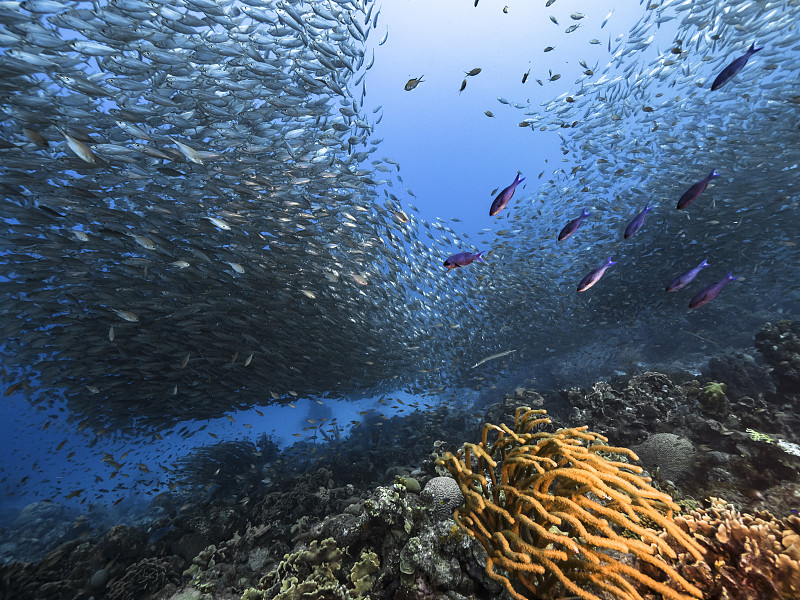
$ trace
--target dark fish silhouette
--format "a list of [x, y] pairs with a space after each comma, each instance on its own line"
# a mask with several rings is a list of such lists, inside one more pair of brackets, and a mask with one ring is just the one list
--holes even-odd
[[693, 281], [702, 269], [709, 266], [705, 258], [698, 266], [682, 273], [670, 282], [665, 289], [666, 292], [672, 292], [681, 289]]
[[719, 174], [716, 174], [714, 169], [712, 169], [708, 176], [702, 180], [694, 184], [682, 195], [677, 204], [677, 209], [680, 210], [686, 208], [695, 201], [706, 188], [712, 179], [719, 177]]
[[423, 79], [424, 75], [417, 78], [412, 78], [406, 83], [404, 87], [405, 91], [410, 91], [416, 88], [418, 84], [424, 81]]
[[581, 215], [574, 219], [569, 221], [562, 229], [558, 235], [558, 241], [562, 241], [566, 239], [572, 235], [580, 226], [583, 220], [591, 214], [586, 212], [585, 209], [582, 209]]
[[509, 202], [513, 196], [516, 188], [525, 178], [519, 178], [520, 173], [518, 172], [513, 183], [499, 193], [491, 205], [489, 215], [494, 216], [500, 212]]
[[716, 283], [710, 285], [704, 288], [693, 297], [689, 304], [689, 309], [697, 308], [706, 304], [715, 298], [716, 298], [726, 284], [739, 278], [733, 276], [730, 271], [723, 279]]
[[753, 43], [745, 54], [735, 60], [722, 70], [712, 83], [711, 90], [714, 91], [720, 88], [737, 74], [746, 64], [751, 56], [755, 53], [763, 49], [763, 47], [755, 48], [755, 44]]
[[616, 264], [616, 261], [612, 261], [610, 256], [602, 266], [589, 272], [580, 282], [577, 287], [577, 291], [581, 292], [585, 291], [597, 283], [602, 277], [607, 269], [611, 266]]
[[444, 261], [444, 266], [449, 269], [453, 269], [465, 266], [470, 264], [474, 261], [477, 260], [481, 262], [485, 262], [482, 257], [483, 251], [477, 253], [463, 252], [452, 255]]
[[646, 205], [644, 209], [628, 224], [624, 233], [624, 239], [627, 239], [632, 236], [636, 234], [643, 225], [646, 214], [653, 209]]

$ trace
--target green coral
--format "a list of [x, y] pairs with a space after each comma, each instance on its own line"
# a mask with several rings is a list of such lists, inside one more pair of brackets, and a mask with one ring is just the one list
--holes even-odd
[[411, 537], [408, 541], [406, 545], [400, 553], [400, 572], [406, 575], [410, 575], [414, 573], [419, 562], [419, 556], [422, 549], [421, 541], [419, 537]]
[[[377, 554], [367, 549], [363, 549], [359, 558], [346, 576], [342, 566], [346, 553], [337, 547], [333, 537], [321, 541], [313, 540], [307, 548], [285, 556], [279, 566], [261, 579], [258, 589], [250, 588], [243, 593], [242, 600], [265, 600], [269, 598], [276, 600], [359, 600], [366, 597], [372, 588], [375, 577], [380, 568], [380, 562]], [[348, 583], [354, 587], [349, 588]]]
[[370, 550], [363, 549], [359, 561], [355, 563], [350, 573], [349, 578], [353, 585], [354, 595], [351, 591], [350, 597], [354, 598], [363, 598], [372, 588], [376, 574], [380, 568], [380, 561], [378, 555]]
[[768, 435], [754, 430], [750, 428], [747, 428], [746, 431], [750, 436], [752, 440], [756, 441], [760, 441], [768, 443], [774, 443], [774, 439]]
[[395, 482], [402, 485], [410, 492], [414, 493], [418, 493], [421, 491], [421, 487], [419, 483], [415, 478], [409, 476], [407, 477], [397, 477]]
[[746, 431], [750, 436], [752, 440], [772, 444], [774, 443], [786, 453], [796, 456], [800, 456], [800, 445], [781, 439], [776, 439], [766, 434], [748, 428]]
[[714, 382], [707, 382], [699, 392], [699, 402], [702, 410], [707, 413], [714, 414], [726, 414], [730, 408], [726, 394], [727, 387], [724, 383]]
[[709, 382], [702, 388], [702, 395], [714, 400], [721, 400], [726, 397], [726, 384], [717, 382]]

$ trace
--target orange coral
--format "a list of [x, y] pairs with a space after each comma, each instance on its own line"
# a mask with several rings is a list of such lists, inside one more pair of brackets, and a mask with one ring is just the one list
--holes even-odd
[[[642, 600], [637, 588], [654, 590], [669, 600], [686, 600], [691, 597], [701, 597], [701, 593], [660, 556], [677, 557], [674, 548], [658, 535], [660, 529], [669, 533], [677, 549], [700, 559], [702, 548], [671, 520], [677, 507], [669, 496], [652, 488], [638, 466], [608, 458], [604, 454], [620, 454], [638, 460], [631, 450], [606, 445], [606, 438], [583, 427], [535, 432], [537, 426], [550, 423], [545, 411], [521, 407], [516, 410], [515, 426], [485, 424], [480, 444], [465, 444], [457, 456], [449, 453], [440, 459], [457, 481], [465, 497], [465, 506], [455, 511], [455, 520], [484, 546], [487, 554], [487, 575], [501, 582], [516, 600], [526, 600], [523, 589], [537, 596], [567, 591], [585, 600], [613, 597], [622, 600]], [[630, 565], [631, 557], [650, 566], [651, 576]], [[658, 580], [666, 578], [673, 579], [689, 596]]]
[[[766, 511], [755, 514], [740, 513], [731, 505], [726, 505], [721, 499], [712, 498], [710, 509], [693, 511], [685, 516], [676, 517], [676, 522], [684, 532], [692, 535], [702, 545], [704, 561], [696, 562], [679, 551], [677, 567], [681, 574], [700, 588], [707, 598], [723, 598], [731, 600], [795, 600], [800, 597], [800, 518], [794, 515], [779, 520]], [[661, 535], [674, 549], [674, 542], [669, 532]]]

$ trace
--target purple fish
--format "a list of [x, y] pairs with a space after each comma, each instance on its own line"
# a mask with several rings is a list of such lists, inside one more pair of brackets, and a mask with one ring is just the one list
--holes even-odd
[[746, 64], [751, 56], [755, 53], [763, 49], [763, 47], [755, 48], [755, 44], [753, 43], [745, 54], [735, 60], [724, 69], [720, 73], [715, 79], [711, 86], [711, 90], [714, 91], [720, 88], [737, 74]]
[[616, 264], [616, 261], [611, 261], [610, 256], [606, 261], [604, 265], [591, 271], [582, 279], [578, 285], [577, 290], [579, 292], [585, 291], [597, 283], [601, 278], [609, 267]]
[[491, 206], [489, 213], [490, 216], [494, 216], [500, 212], [510, 201], [514, 193], [516, 188], [525, 178], [520, 179], [520, 173], [518, 172], [512, 184], [507, 187], [498, 194]]
[[721, 291], [726, 284], [730, 282], [738, 279], [729, 272], [723, 279], [716, 283], [710, 285], [704, 288], [693, 297], [689, 304], [689, 309], [697, 308], [706, 304], [715, 298]]
[[668, 284], [665, 291], [670, 292], [676, 291], [686, 286], [695, 279], [695, 278], [703, 268], [709, 266], [705, 258], [698, 266], [682, 273]]
[[646, 214], [652, 210], [652, 208], [648, 207], [646, 203], [645, 207], [628, 225], [624, 233], [624, 239], [627, 239], [632, 236], [636, 234], [643, 225]]
[[677, 204], [677, 209], [680, 210], [686, 208], [694, 202], [707, 187], [711, 180], [720, 176], [721, 175], [715, 173], [715, 169], [712, 169], [708, 176], [702, 180], [695, 183], [682, 195]]
[[586, 212], [585, 209], [582, 209], [581, 215], [574, 219], [569, 221], [562, 229], [558, 235], [557, 241], [561, 241], [565, 240], [568, 238], [579, 228], [583, 220], [591, 214]]
[[476, 253], [463, 252], [452, 255], [444, 261], [444, 266], [449, 269], [453, 269], [465, 266], [470, 264], [474, 261], [477, 260], [481, 262], [485, 262], [482, 257], [483, 251]]

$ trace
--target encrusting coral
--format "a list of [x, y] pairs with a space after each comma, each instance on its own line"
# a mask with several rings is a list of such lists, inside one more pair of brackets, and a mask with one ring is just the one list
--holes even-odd
[[374, 578], [380, 567], [380, 560], [376, 553], [366, 548], [362, 549], [360, 556], [348, 570], [342, 566], [346, 558], [346, 551], [339, 548], [333, 537], [322, 540], [312, 540], [308, 547], [286, 555], [278, 567], [263, 577], [258, 588], [246, 589], [242, 596], [242, 600], [262, 600], [266, 598], [277, 600], [362, 600], [372, 588]]
[[[513, 430], [506, 425], [485, 424], [480, 444], [465, 444], [457, 456], [449, 452], [440, 459], [458, 483], [465, 497], [465, 506], [454, 511], [455, 521], [482, 544], [487, 554], [486, 574], [503, 584], [515, 600], [526, 600], [525, 589], [535, 598], [569, 592], [585, 600], [613, 597], [622, 600], [642, 599], [637, 589], [650, 589], [670, 600], [684, 600], [702, 597], [701, 591], [684, 579], [661, 555], [676, 559], [676, 551], [659, 536], [659, 530], [669, 532], [673, 545], [697, 559], [702, 559], [702, 548], [672, 520], [673, 511], [680, 510], [669, 496], [650, 487], [649, 478], [641, 476], [641, 467], [604, 456], [612, 453], [638, 460], [631, 450], [606, 445], [606, 438], [583, 427], [560, 429], [554, 432], [537, 431], [537, 427], [550, 423], [545, 411], [518, 407]], [[630, 562], [647, 563], [653, 576], [644, 574]], [[654, 577], [675, 581], [686, 593], [679, 592]]]

